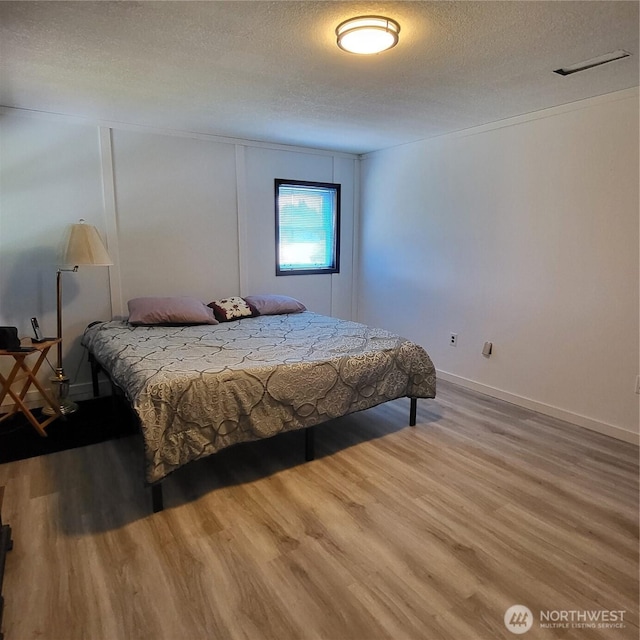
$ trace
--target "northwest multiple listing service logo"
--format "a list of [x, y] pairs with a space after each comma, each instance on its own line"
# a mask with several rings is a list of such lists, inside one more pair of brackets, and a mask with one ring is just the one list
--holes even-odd
[[533, 615], [530, 609], [523, 605], [516, 604], [508, 608], [504, 615], [504, 624], [508, 630], [515, 634], [523, 634], [531, 629], [533, 622]]
[[[624, 619], [626, 611], [621, 610], [540, 610], [537, 627], [545, 629], [597, 629], [601, 630], [624, 629], [626, 625]], [[524, 605], [516, 604], [508, 608], [504, 615], [504, 625], [511, 633], [520, 635], [525, 633], [533, 627], [535, 621], [532, 611]]]

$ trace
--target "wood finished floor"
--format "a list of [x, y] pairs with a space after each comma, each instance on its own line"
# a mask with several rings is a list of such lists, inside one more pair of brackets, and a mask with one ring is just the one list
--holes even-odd
[[[6, 557], [4, 625], [5, 640], [236, 639], [441, 639], [462, 640], [506, 638], [638, 639], [638, 448], [440, 381], [437, 400], [418, 402], [418, 426], [408, 427], [408, 400], [400, 400], [324, 425], [316, 430], [316, 461], [303, 463], [304, 434], [293, 433], [231, 449], [182, 469], [165, 481], [165, 512], [150, 514], [150, 492], [142, 487], [141, 444], [136, 436], [0, 466], [0, 486], [5, 486], [3, 517], [13, 528], [14, 548]], [[624, 629], [540, 628], [540, 610], [624, 610]], [[517, 637], [504, 627], [503, 614], [513, 604], [526, 604], [537, 619], [529, 632]]]

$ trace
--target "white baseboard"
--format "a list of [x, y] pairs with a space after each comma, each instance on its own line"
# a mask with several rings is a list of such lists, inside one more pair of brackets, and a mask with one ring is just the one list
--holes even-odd
[[[550, 416], [635, 445], [640, 444], [640, 434], [636, 433], [546, 404], [458, 376], [441, 370], [437, 370], [437, 376], [442, 379], [483, 394]], [[72, 400], [77, 401], [89, 399], [93, 397], [92, 383], [88, 382], [71, 385], [69, 395]], [[31, 409], [42, 406], [41, 395], [36, 391], [30, 391], [25, 398], [25, 402]], [[111, 393], [110, 384], [103, 379], [100, 383], [100, 395], [106, 395]], [[2, 409], [7, 408], [13, 404], [9, 399], [2, 404]]]
[[524, 397], [486, 385], [438, 369], [437, 376], [442, 379], [489, 396], [550, 416], [635, 445], [640, 444], [640, 434], [605, 423]]

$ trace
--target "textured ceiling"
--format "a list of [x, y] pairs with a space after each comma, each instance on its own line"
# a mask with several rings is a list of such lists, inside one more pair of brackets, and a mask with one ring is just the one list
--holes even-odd
[[[638, 85], [639, 4], [631, 1], [328, 2], [255, 0], [240, 2], [0, 2], [0, 105], [67, 114], [108, 121], [361, 153], [430, 137]], [[339, 22], [354, 15], [371, 13], [391, 16], [401, 24], [400, 43], [393, 50], [374, 56], [357, 57], [336, 48], [334, 30]], [[623, 48], [634, 56], [566, 77], [552, 73], [554, 69]]]

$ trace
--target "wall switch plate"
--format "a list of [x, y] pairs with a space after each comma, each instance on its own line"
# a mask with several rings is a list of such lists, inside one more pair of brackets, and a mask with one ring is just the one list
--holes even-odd
[[638, 375], [636, 379], [636, 383], [635, 392], [636, 394], [640, 394], [640, 375]]
[[456, 333], [452, 333], [450, 334], [449, 345], [455, 347], [457, 346], [457, 342], [458, 334]]
[[482, 354], [487, 357], [490, 357], [492, 353], [492, 343], [490, 342], [485, 342], [483, 347]]

